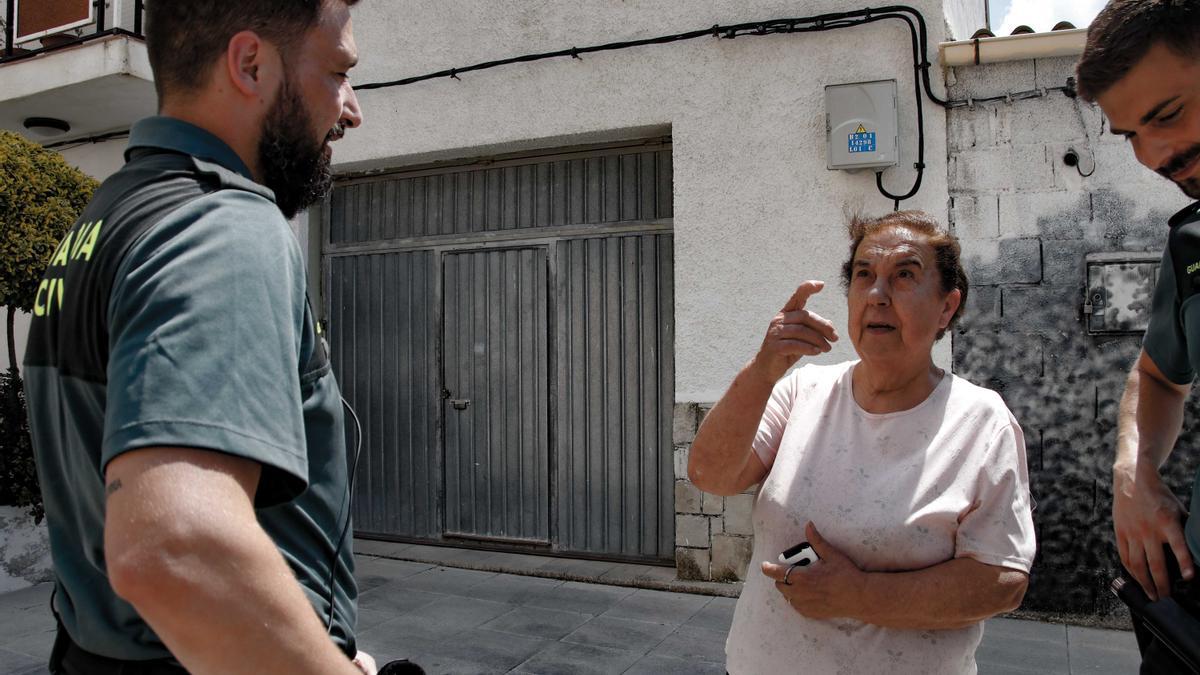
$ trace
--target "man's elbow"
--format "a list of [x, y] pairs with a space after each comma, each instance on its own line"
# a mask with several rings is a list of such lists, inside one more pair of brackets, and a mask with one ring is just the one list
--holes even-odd
[[120, 535], [106, 538], [105, 562], [110, 585], [116, 594], [142, 612], [180, 597], [189, 588], [205, 576], [198, 573], [197, 566], [203, 558], [204, 549], [212, 550], [211, 536], [205, 533], [205, 528], [194, 528], [178, 522], [167, 526], [153, 528], [139, 536]]

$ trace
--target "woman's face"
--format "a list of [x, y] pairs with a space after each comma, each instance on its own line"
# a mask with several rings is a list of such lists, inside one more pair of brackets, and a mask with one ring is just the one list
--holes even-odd
[[848, 298], [849, 310], [849, 334], [858, 354], [866, 361], [882, 359], [903, 359], [903, 363], [923, 363], [927, 361], [938, 332], [947, 326], [960, 302], [961, 294], [957, 289], [947, 294], [942, 291], [940, 274], [936, 266], [935, 251], [922, 235], [902, 226], [886, 228], [863, 239], [854, 255]]

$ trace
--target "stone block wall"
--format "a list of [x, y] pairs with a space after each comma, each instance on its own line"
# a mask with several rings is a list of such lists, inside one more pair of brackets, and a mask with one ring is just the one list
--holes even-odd
[[744, 580], [753, 549], [753, 528], [751, 516], [755, 496], [753, 490], [729, 497], [722, 497], [702, 492], [689, 481], [687, 475], [687, 459], [689, 448], [704, 415], [711, 407], [711, 403], [676, 403], [674, 414], [675, 492], [676, 516], [676, 558], [678, 574], [681, 579], [724, 581]]
[[[1025, 431], [1039, 549], [1024, 607], [1029, 609], [1105, 615], [1118, 607], [1106, 586], [1118, 567], [1111, 526], [1111, 465], [1115, 450], [1116, 411], [1126, 376], [1140, 349], [1141, 334], [1091, 335], [1083, 311], [1086, 287], [1085, 256], [1100, 252], [1161, 252], [1167, 233], [1166, 219], [1188, 202], [1174, 185], [1138, 165], [1128, 144], [1109, 132], [1099, 109], [1054, 91], [1045, 97], [953, 109], [947, 118], [951, 226], [962, 242], [971, 287], [965, 315], [952, 337], [954, 372], [1001, 393]], [[1073, 59], [1062, 58], [960, 68], [951, 73], [951, 98], [979, 97], [1059, 86], [1073, 73]], [[1199, 419], [1194, 401], [1189, 407], [1180, 443], [1163, 473], [1184, 502], [1200, 455]], [[1082, 159], [1077, 170], [1062, 161], [1069, 148]]]

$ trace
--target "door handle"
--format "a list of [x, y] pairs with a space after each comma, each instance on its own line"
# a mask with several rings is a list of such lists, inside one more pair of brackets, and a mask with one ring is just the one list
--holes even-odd
[[449, 399], [450, 404], [457, 410], [464, 410], [470, 405], [471, 401], [470, 399]]

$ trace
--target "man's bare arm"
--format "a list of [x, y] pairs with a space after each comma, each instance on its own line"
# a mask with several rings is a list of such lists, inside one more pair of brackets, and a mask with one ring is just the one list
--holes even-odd
[[1184, 536], [1181, 521], [1185, 513], [1181, 503], [1162, 482], [1159, 469], [1171, 452], [1181, 430], [1184, 405], [1191, 387], [1170, 382], [1143, 350], [1131, 371], [1122, 397], [1118, 417], [1117, 455], [1113, 467], [1113, 517], [1118, 549], [1122, 562], [1151, 598], [1165, 597], [1170, 592], [1163, 544], [1169, 544], [1186, 579], [1192, 576], [1192, 562]]
[[110, 462], [106, 472], [107, 496], [104, 553], [114, 592], [132, 604], [182, 664], [192, 673], [343, 673], [350, 675], [360, 672], [333, 644], [286, 562], [258, 522], [252, 504], [262, 467], [257, 463], [217, 452], [182, 448], [149, 448], [126, 452]]

